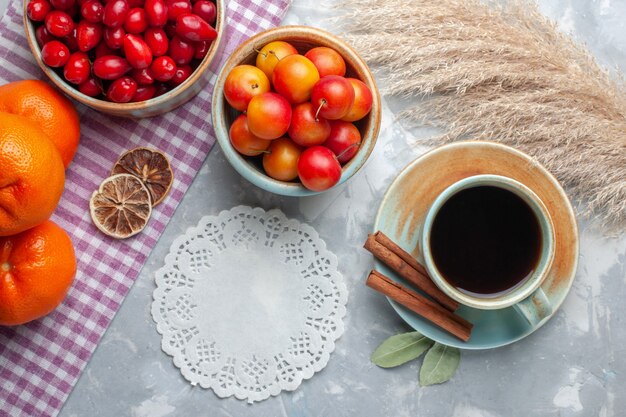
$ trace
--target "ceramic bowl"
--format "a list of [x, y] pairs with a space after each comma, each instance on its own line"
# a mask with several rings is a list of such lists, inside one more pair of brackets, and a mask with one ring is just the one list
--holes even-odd
[[27, 18], [26, 8], [29, 1], [24, 1], [24, 25], [28, 42], [37, 63], [50, 80], [67, 95], [79, 102], [98, 111], [117, 116], [132, 118], [145, 118], [165, 113], [174, 109], [190, 100], [204, 88], [213, 74], [218, 70], [216, 57], [220, 48], [222, 41], [225, 23], [225, 0], [214, 0], [217, 7], [217, 15], [215, 27], [218, 34], [207, 54], [189, 78], [179, 86], [158, 97], [146, 101], [131, 103], [116, 103], [90, 97], [80, 92], [53, 69], [47, 66], [43, 61], [41, 55], [41, 49], [37, 42], [35, 34], [35, 25]]
[[217, 139], [226, 157], [233, 167], [245, 178], [257, 186], [273, 193], [290, 196], [306, 196], [320, 193], [306, 189], [300, 182], [287, 182], [276, 180], [265, 174], [258, 158], [249, 158], [238, 153], [232, 146], [229, 139], [229, 128], [238, 113], [228, 105], [223, 93], [224, 83], [229, 73], [236, 65], [247, 64], [254, 65], [258, 50], [268, 43], [279, 40], [285, 41], [293, 45], [301, 54], [314, 47], [325, 46], [334, 49], [345, 59], [347, 70], [346, 76], [360, 79], [369, 87], [373, 96], [373, 104], [370, 113], [363, 119], [355, 123], [361, 134], [362, 143], [355, 157], [342, 167], [342, 174], [337, 186], [352, 177], [364, 164], [374, 148], [380, 127], [381, 112], [380, 95], [374, 79], [368, 67], [353, 48], [335, 36], [320, 29], [302, 26], [284, 26], [259, 33], [238, 47], [229, 58], [222, 69], [214, 90], [212, 103], [213, 115], [213, 123]]

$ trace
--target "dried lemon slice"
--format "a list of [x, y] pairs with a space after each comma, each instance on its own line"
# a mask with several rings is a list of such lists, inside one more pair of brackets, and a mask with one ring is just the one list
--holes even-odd
[[155, 206], [162, 201], [170, 189], [173, 181], [173, 173], [168, 158], [160, 151], [141, 147], [140, 148], [132, 149], [121, 155], [112, 170], [112, 175], [124, 173], [133, 175], [140, 179], [147, 188], [151, 196], [152, 206]]
[[98, 191], [94, 192], [90, 200], [90, 211], [92, 219], [97, 228], [109, 236], [120, 239], [128, 238], [140, 232], [146, 226], [152, 210], [149, 191], [139, 178], [129, 174], [118, 174], [105, 179], [101, 184]]

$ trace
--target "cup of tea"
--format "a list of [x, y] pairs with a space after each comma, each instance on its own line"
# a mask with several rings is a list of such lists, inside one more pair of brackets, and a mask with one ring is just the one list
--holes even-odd
[[426, 215], [421, 237], [421, 245], [425, 266], [434, 282], [442, 291], [461, 304], [478, 309], [493, 310], [514, 306], [534, 326], [552, 314], [552, 306], [540, 286], [548, 274], [554, 258], [554, 229], [550, 215], [544, 204], [533, 191], [518, 181], [500, 175], [477, 175], [462, 179], [446, 188], [433, 202]]

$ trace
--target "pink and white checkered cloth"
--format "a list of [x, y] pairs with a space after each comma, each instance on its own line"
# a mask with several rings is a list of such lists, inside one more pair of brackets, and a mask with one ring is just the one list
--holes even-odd
[[[78, 258], [78, 272], [73, 286], [63, 304], [49, 316], [24, 326], [0, 329], [0, 416], [54, 416], [58, 413], [168, 222], [215, 141], [209, 115], [214, 79], [196, 98], [174, 111], [162, 116], [138, 121], [110, 117], [80, 106], [82, 135], [80, 147], [67, 173], [65, 193], [52, 219], [71, 234]], [[109, 173], [119, 154], [138, 145], [158, 148], [170, 156], [175, 178], [170, 194], [153, 212], [149, 223], [142, 233], [127, 240], [118, 241], [106, 237], [93, 226], [90, 218], [88, 201], [92, 193]], [[227, 15], [223, 54], [219, 59], [223, 61], [236, 46], [253, 34], [279, 24], [290, 4], [290, 0], [229, 0], [227, 4]], [[23, 79], [44, 77], [31, 55], [22, 27], [22, 1], [11, 0], [6, 13], [0, 22], [0, 83]]]

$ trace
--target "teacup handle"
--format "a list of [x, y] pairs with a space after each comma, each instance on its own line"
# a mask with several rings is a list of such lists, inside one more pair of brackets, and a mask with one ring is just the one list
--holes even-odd
[[516, 304], [515, 307], [519, 313], [523, 315], [531, 326], [536, 326], [543, 320], [551, 315], [553, 311], [552, 306], [544, 291], [539, 287], [533, 294]]

